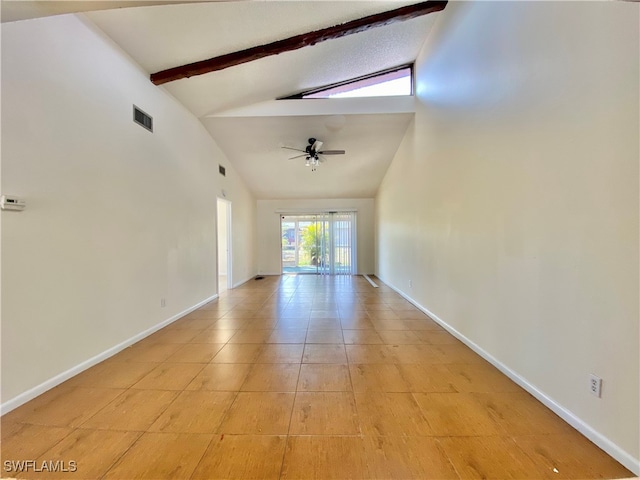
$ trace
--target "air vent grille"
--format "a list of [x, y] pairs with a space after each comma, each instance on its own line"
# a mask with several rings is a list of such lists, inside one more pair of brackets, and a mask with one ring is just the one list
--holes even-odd
[[153, 132], [153, 118], [140, 109], [134, 105], [133, 108], [133, 118], [134, 122], [151, 132]]

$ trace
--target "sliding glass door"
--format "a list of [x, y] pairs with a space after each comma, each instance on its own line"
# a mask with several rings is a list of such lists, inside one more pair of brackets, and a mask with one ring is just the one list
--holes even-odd
[[287, 215], [281, 216], [282, 252], [282, 273], [319, 273], [321, 268], [328, 260], [326, 254], [326, 246], [328, 227], [323, 215], [307, 214], [309, 215]]
[[356, 274], [356, 263], [355, 234], [356, 230], [355, 217], [355, 212], [337, 212], [330, 214], [329, 247], [330, 263], [329, 261], [330, 274]]
[[329, 212], [325, 213], [286, 215], [281, 215], [282, 255], [282, 273], [343, 274], [349, 275], [356, 273], [356, 243], [355, 239], [356, 225], [356, 217], [355, 212]]

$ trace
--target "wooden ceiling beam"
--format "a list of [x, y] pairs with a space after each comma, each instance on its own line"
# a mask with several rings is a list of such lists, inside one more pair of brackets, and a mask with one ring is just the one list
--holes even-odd
[[316, 44], [322, 42], [366, 31], [375, 28], [389, 25], [443, 10], [447, 5], [447, 0], [430, 0], [427, 1], [372, 15], [330, 27], [298, 35], [264, 45], [259, 46], [168, 69], [150, 75], [150, 79], [155, 85], [159, 85], [180, 79], [204, 74], [224, 69], [270, 56]]

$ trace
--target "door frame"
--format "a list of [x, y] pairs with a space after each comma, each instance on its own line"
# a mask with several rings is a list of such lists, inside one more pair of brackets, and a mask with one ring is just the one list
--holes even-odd
[[[340, 209], [307, 209], [293, 210], [289, 209], [277, 210], [279, 226], [279, 233], [278, 238], [280, 266], [280, 274], [285, 276], [283, 260], [282, 229], [283, 221], [285, 217], [313, 216], [316, 217], [316, 226], [320, 221], [324, 225], [326, 222], [328, 230], [328, 245], [326, 245], [327, 252], [329, 256], [329, 264], [328, 268], [321, 268], [317, 267], [315, 273], [307, 272], [297, 272], [296, 275], [306, 274], [325, 275], [335, 275], [335, 253], [334, 249], [335, 241], [333, 233], [335, 227], [334, 223], [335, 215], [343, 213], [352, 214], [350, 238], [351, 244], [351, 267], [352, 271], [351, 275], [357, 275], [358, 270], [357, 263], [357, 244], [358, 240], [357, 227], [358, 210], [355, 208], [342, 208]], [[297, 237], [297, 228], [296, 230], [296, 239]]]
[[222, 203], [226, 208], [226, 226], [227, 248], [227, 289], [232, 289], [233, 287], [232, 271], [233, 273], [232, 254], [232, 201], [222, 197], [217, 197], [216, 210], [216, 285], [217, 293], [220, 294], [220, 288], [219, 281], [220, 273], [219, 246], [219, 242], [220, 234], [219, 230], [220, 226], [218, 215], [218, 208]]

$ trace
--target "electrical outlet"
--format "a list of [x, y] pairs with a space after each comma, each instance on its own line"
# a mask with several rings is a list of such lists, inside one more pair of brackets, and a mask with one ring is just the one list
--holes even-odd
[[591, 394], [600, 398], [601, 397], [602, 383], [602, 379], [594, 374], [590, 374], [589, 377], [589, 390]]
[[166, 302], [165, 298], [161, 298], [160, 301], [160, 305], [162, 308], [166, 307]]

